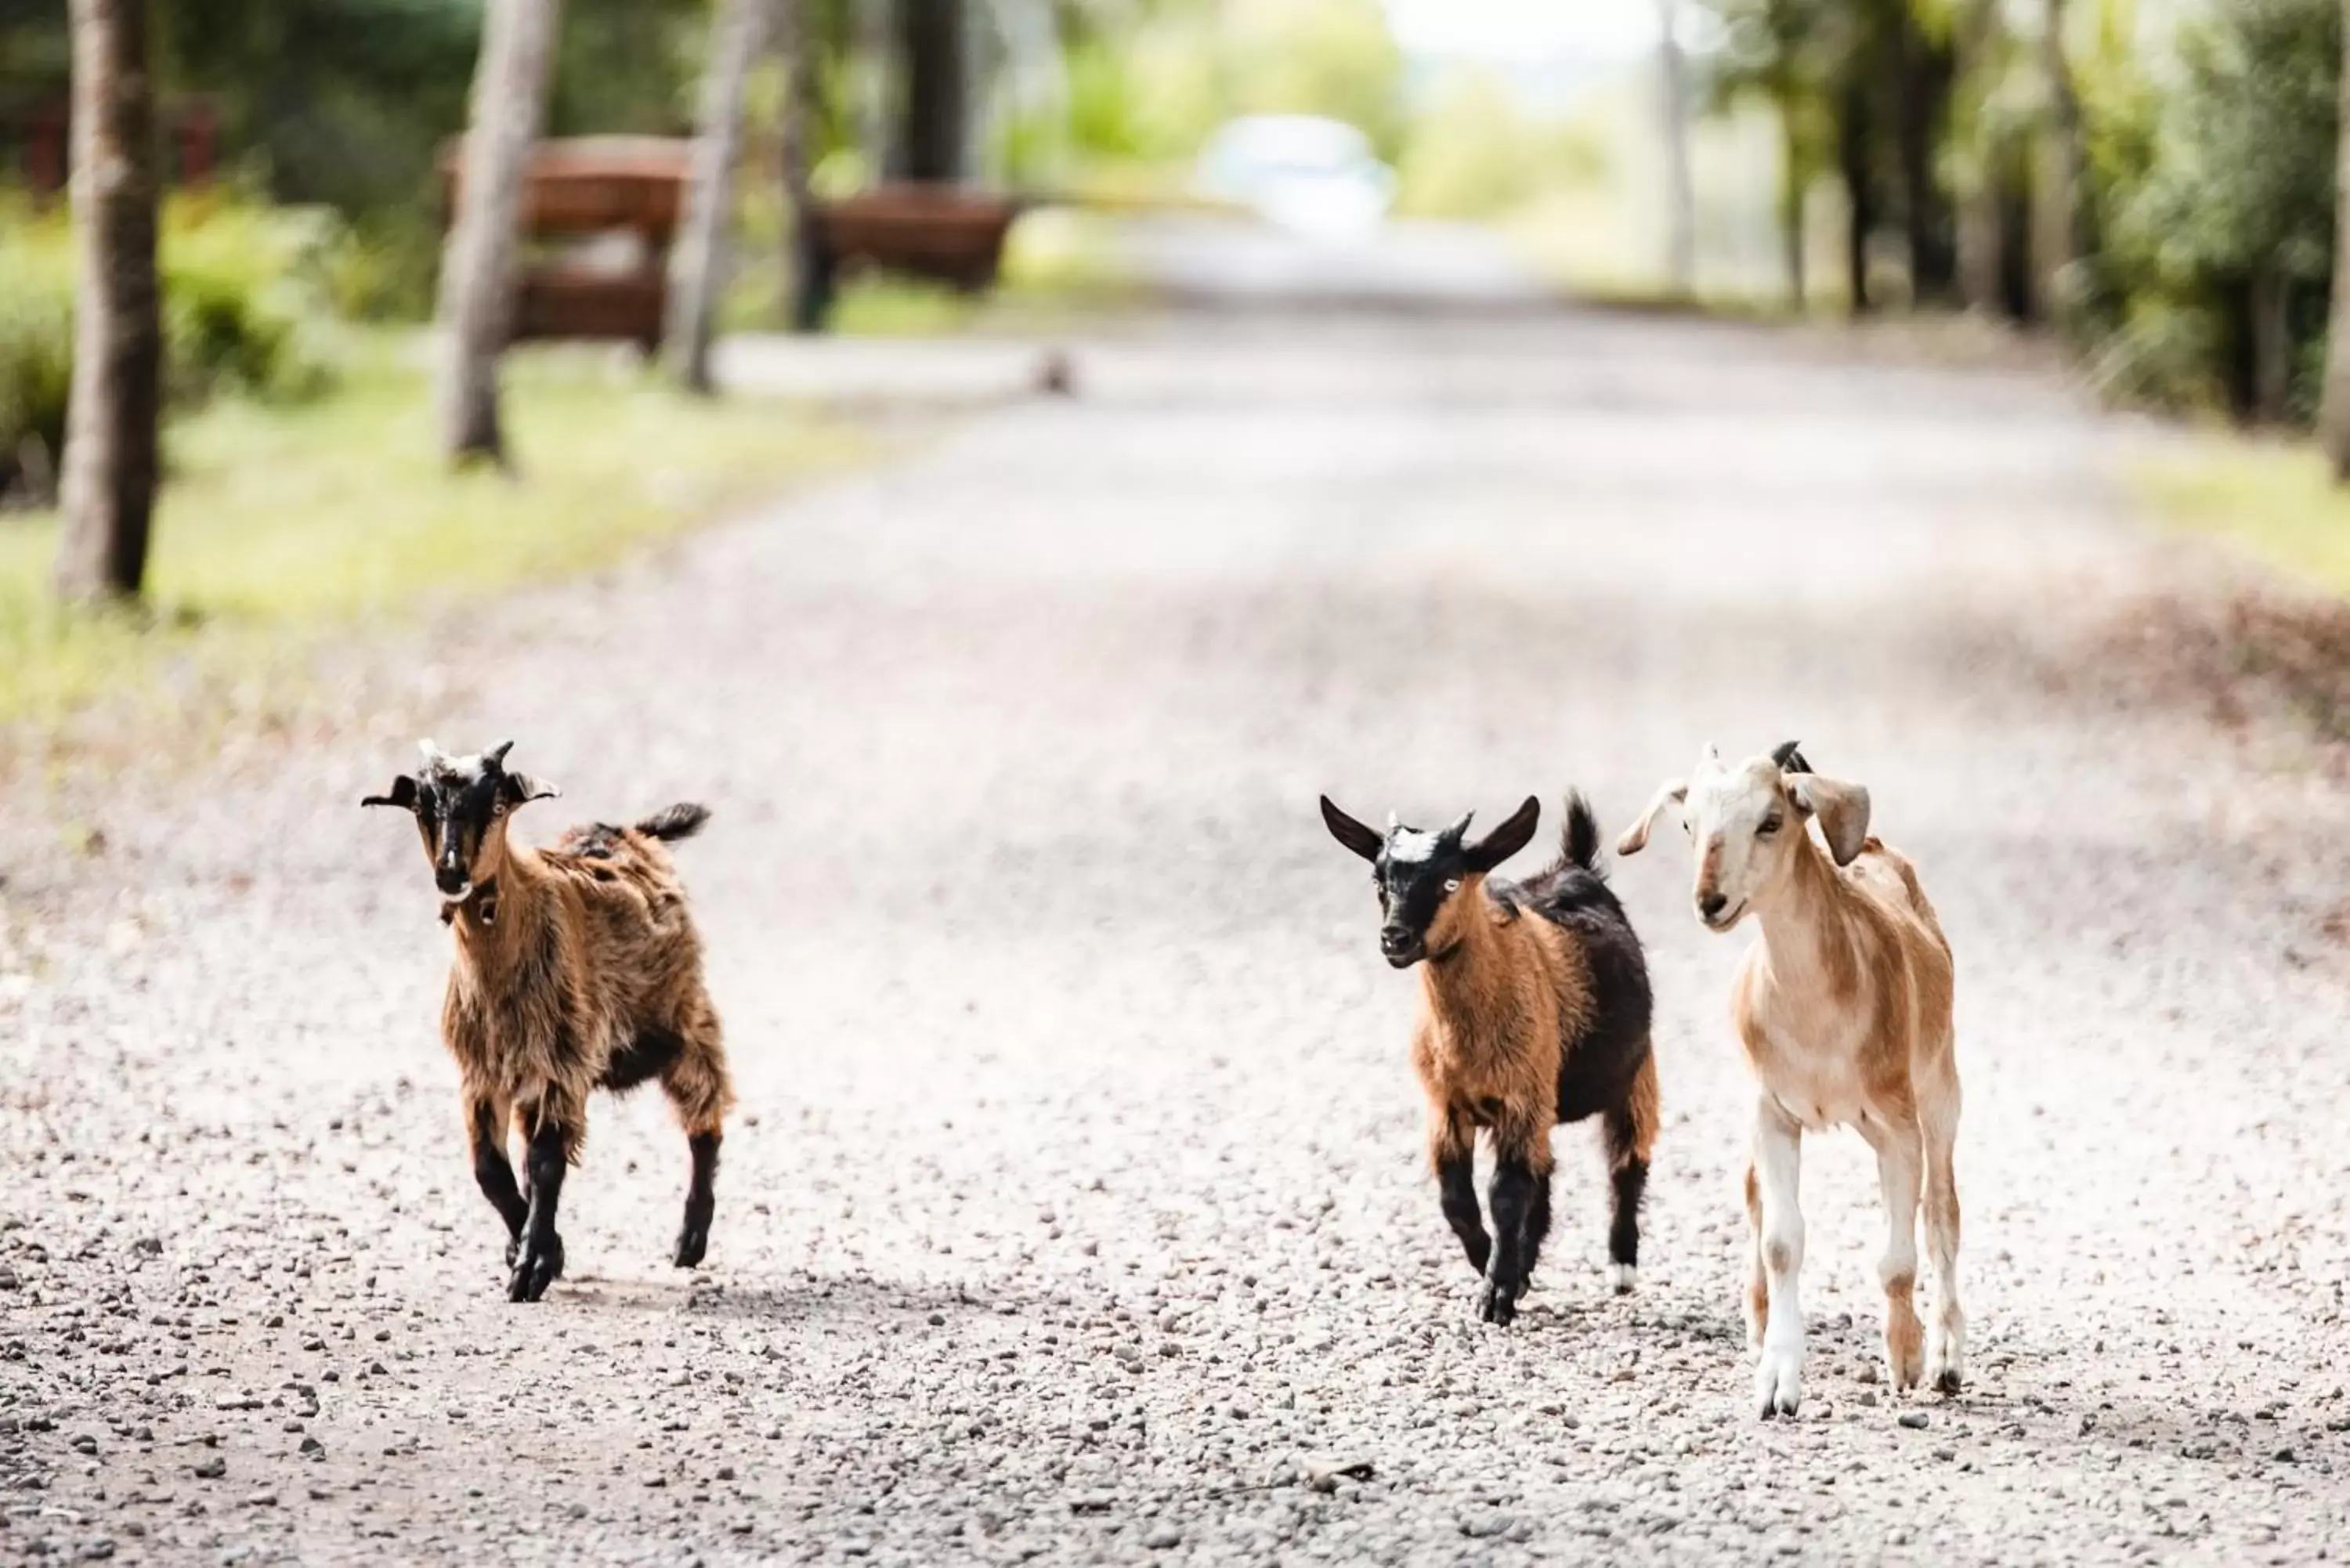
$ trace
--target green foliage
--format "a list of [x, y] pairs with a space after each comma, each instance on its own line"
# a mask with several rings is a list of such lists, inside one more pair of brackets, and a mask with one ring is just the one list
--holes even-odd
[[1460, 70], [1448, 75], [1422, 111], [1413, 119], [1399, 167], [1398, 210], [1410, 214], [1450, 219], [1481, 219], [1503, 216], [1536, 194], [1549, 174], [1543, 131], [1521, 109], [1507, 83], [1482, 70]]
[[2103, 244], [2080, 285], [2097, 382], [2120, 400], [2177, 409], [2244, 408], [2252, 395], [2251, 285], [2265, 277], [2282, 301], [2289, 361], [2278, 369], [2289, 388], [2287, 417], [2306, 417], [2314, 401], [2334, 246], [2342, 13], [2336, 0], [2237, 0], [2199, 15], [2178, 32], [2172, 72], [2158, 75], [2118, 39], [2085, 54], [2076, 74], [2085, 119], [2089, 183]]
[[[166, 390], [172, 407], [183, 409], [226, 391], [282, 402], [314, 396], [333, 383], [333, 314], [324, 279], [328, 259], [340, 241], [340, 227], [324, 212], [276, 209], [218, 197], [176, 199], [166, 211], [160, 237]], [[74, 269], [69, 231], [62, 214], [36, 218], [19, 213], [0, 232], [0, 491], [56, 463], [63, 443], [73, 355]], [[40, 449], [23, 473], [27, 441]]]
[[53, 466], [63, 443], [73, 352], [72, 281], [69, 256], [62, 244], [36, 243], [29, 229], [20, 224], [0, 229], [0, 498], [26, 480], [40, 480]]
[[2312, 280], [2326, 277], [2332, 254], [2343, 8], [2334, 0], [2231, 0], [2181, 35], [2178, 84], [2162, 99], [2145, 179], [2118, 203], [2112, 240], [2171, 283], [2187, 285], [2241, 277], [2268, 265], [2291, 277]]
[[166, 357], [173, 396], [189, 403], [225, 391], [276, 400], [297, 400], [321, 392], [333, 380], [328, 264], [343, 237], [340, 226], [321, 209], [278, 209], [203, 196], [175, 201], [168, 210], [161, 240]]

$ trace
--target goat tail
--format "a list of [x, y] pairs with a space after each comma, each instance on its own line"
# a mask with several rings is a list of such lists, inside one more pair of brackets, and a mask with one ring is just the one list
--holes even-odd
[[1565, 862], [1597, 875], [1599, 869], [1597, 859], [1600, 849], [1599, 826], [1589, 802], [1580, 791], [1570, 791], [1565, 798], [1565, 819], [1562, 836], [1562, 854]]
[[685, 802], [673, 805], [655, 813], [636, 825], [637, 831], [655, 839], [667, 842], [681, 841], [695, 836], [711, 816], [708, 808], [697, 803]]

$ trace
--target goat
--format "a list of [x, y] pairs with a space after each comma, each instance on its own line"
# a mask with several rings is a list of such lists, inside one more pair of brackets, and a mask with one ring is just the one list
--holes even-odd
[[[674, 805], [629, 827], [598, 824], [572, 827], [551, 850], [509, 842], [509, 814], [519, 805], [560, 794], [556, 787], [504, 767], [511, 741], [473, 756], [448, 756], [427, 739], [419, 774], [397, 776], [389, 793], [360, 802], [413, 813], [455, 944], [442, 1019], [442, 1040], [458, 1064], [464, 1121], [477, 1183], [508, 1228], [509, 1300], [537, 1301], [565, 1267], [556, 1215], [566, 1170], [579, 1158], [590, 1090], [626, 1091], [657, 1075], [687, 1133], [691, 1175], [673, 1262], [695, 1267], [706, 1252], [723, 1117], [733, 1102], [718, 1017], [704, 989], [702, 946], [665, 844], [692, 836], [709, 815], [701, 805]], [[518, 1189], [507, 1149], [509, 1129], [525, 1142], [527, 1197]]]
[[[1956, 1275], [1961, 1220], [1952, 1157], [1961, 1103], [1953, 1027], [1953, 962], [1950, 946], [1909, 860], [1869, 834], [1870, 798], [1865, 787], [1814, 775], [1792, 742], [1732, 769], [1708, 745], [1688, 782], [1669, 782], [1617, 845], [1620, 855], [1637, 854], [1661, 814], [1677, 807], [1697, 853], [1694, 905], [1704, 927], [1726, 933], [1751, 911], [1761, 928], [1732, 982], [1731, 1016], [1760, 1092], [1744, 1189], [1753, 1243], [1746, 1306], [1761, 1416], [1794, 1415], [1799, 1407], [1804, 1329], [1799, 1287], [1804, 1240], [1798, 1191], [1802, 1133], [1846, 1124], [1856, 1128], [1876, 1152], [1889, 1233], [1877, 1272], [1887, 1297], [1886, 1362], [1890, 1384], [1904, 1390], [1927, 1380], [1946, 1395], [1962, 1386], [1965, 1325]], [[1933, 1330], [1921, 1358], [1919, 1321], [1914, 1304], [1920, 1192], [1938, 1290]], [[1806, 826], [1815, 818], [1825, 851]]]
[[[1469, 815], [1435, 832], [1416, 831], [1393, 818], [1382, 835], [1321, 798], [1324, 821], [1337, 842], [1371, 863], [1383, 912], [1380, 950], [1395, 969], [1422, 964], [1421, 1002], [1410, 1057], [1429, 1107], [1429, 1150], [1444, 1214], [1484, 1282], [1478, 1306], [1482, 1321], [1511, 1324], [1551, 1224], [1552, 1127], [1598, 1116], [1612, 1182], [1609, 1280], [1619, 1293], [1632, 1290], [1637, 1274], [1639, 1212], [1659, 1124], [1657, 1077], [1650, 1040], [1651, 995], [1643, 951], [1624, 911], [1596, 867], [1599, 832], [1586, 801], [1571, 794], [1559, 860], [1520, 884], [1488, 881], [1489, 874], [1530, 842], [1541, 808], [1533, 796], [1491, 834], [1469, 843]], [[1497, 1161], [1488, 1191], [1494, 1236], [1489, 1238], [1480, 1214], [1472, 1166], [1478, 1129], [1486, 1130]]]

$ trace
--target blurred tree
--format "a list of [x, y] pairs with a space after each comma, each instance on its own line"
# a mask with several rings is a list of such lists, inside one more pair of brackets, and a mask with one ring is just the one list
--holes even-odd
[[1674, 296], [1685, 298], [1694, 294], [1696, 280], [1696, 201], [1690, 162], [1687, 69], [1679, 36], [1678, 0], [1658, 0], [1659, 28], [1659, 72], [1661, 106], [1668, 152], [1669, 281]]
[[955, 181], [965, 173], [965, 77], [966, 20], [961, 0], [899, 0], [905, 74], [904, 124], [899, 149], [901, 177], [916, 181]]
[[138, 597], [142, 586], [158, 474], [161, 338], [157, 267], [158, 148], [147, 0], [72, 0], [73, 116], [71, 190], [77, 266], [74, 358], [60, 496], [64, 524], [56, 567], [56, 589], [68, 601]]
[[485, 458], [504, 467], [513, 467], [499, 417], [497, 369], [512, 321], [523, 190], [531, 147], [538, 133], [558, 26], [560, 0], [491, 0], [472, 92], [469, 129], [463, 150], [456, 216], [444, 247], [437, 323], [443, 337], [438, 389], [443, 450], [453, 462]]
[[[2334, 214], [2335, 252], [2330, 301], [2325, 366], [2319, 416], [2319, 438], [2337, 483], [2350, 483], [2350, 243], [2345, 243], [2344, 223], [2350, 221], [2350, 62], [2345, 62], [2339, 85]], [[2345, 22], [2344, 47], [2350, 49], [2350, 22]]]
[[[1842, 124], [1831, 98], [1831, 82], [1842, 70], [1841, 56], [1852, 30], [1838, 10], [1839, 0], [1715, 0], [1715, 8], [1724, 26], [1724, 42], [1715, 57], [1711, 90], [1714, 105], [1721, 109], [1751, 96], [1769, 105], [1781, 124], [1779, 219], [1790, 301], [1799, 312], [1807, 302], [1805, 208], [1809, 187], [1826, 166]], [[1856, 301], [1866, 297], [1866, 280], [1861, 268], [1855, 267]]]
[[820, 259], [814, 214], [813, 173], [817, 159], [817, 142], [825, 119], [822, 92], [822, 40], [814, 0], [777, 0], [782, 11], [777, 34], [785, 78], [779, 113], [779, 173], [785, 237], [780, 250], [784, 262], [781, 297], [786, 324], [796, 333], [819, 331], [828, 309], [831, 280]]
[[764, 35], [773, 0], [722, 0], [712, 26], [685, 213], [671, 253], [663, 350], [669, 371], [685, 389], [702, 395], [713, 391], [709, 361], [716, 303], [728, 270], [728, 239], [734, 210], [733, 174], [740, 147], [745, 83]]
[[2149, 168], [2122, 196], [2113, 237], [2124, 285], [2139, 296], [2141, 312], [2155, 301], [2214, 317], [2228, 359], [2221, 368], [2233, 401], [2258, 420], [2281, 421], [2294, 410], [2303, 343], [2314, 342], [2324, 314], [2321, 287], [2332, 272], [2344, 25], [2341, 0], [2231, 0], [2181, 32], [2177, 84], [2159, 99]]

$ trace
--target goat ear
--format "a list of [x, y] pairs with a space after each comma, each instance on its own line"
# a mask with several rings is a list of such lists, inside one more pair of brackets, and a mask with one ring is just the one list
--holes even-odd
[[1663, 784], [1643, 813], [1619, 837], [1616, 846], [1617, 855], [1627, 857], [1638, 853], [1646, 846], [1657, 819], [1669, 806], [1677, 806], [1685, 800], [1688, 787], [1683, 781], [1669, 781]]
[[1817, 817], [1837, 866], [1848, 866], [1866, 846], [1871, 803], [1866, 786], [1807, 774], [1791, 776], [1786, 782], [1790, 797], [1803, 813]]
[[1384, 845], [1384, 836], [1341, 810], [1325, 794], [1320, 799], [1320, 808], [1324, 821], [1332, 836], [1344, 846], [1367, 860], [1376, 861]]
[[398, 775], [387, 794], [364, 796], [360, 804], [363, 807], [388, 806], [414, 811], [417, 802], [417, 783], [413, 777], [407, 775]]
[[1538, 798], [1530, 795], [1513, 814], [1472, 845], [1464, 846], [1464, 861], [1470, 869], [1478, 873], [1490, 872], [1525, 846], [1532, 838], [1540, 820], [1541, 804]]
[[517, 805], [539, 799], [557, 797], [562, 793], [558, 787], [526, 774], [506, 772], [501, 781], [504, 793], [509, 803]]

